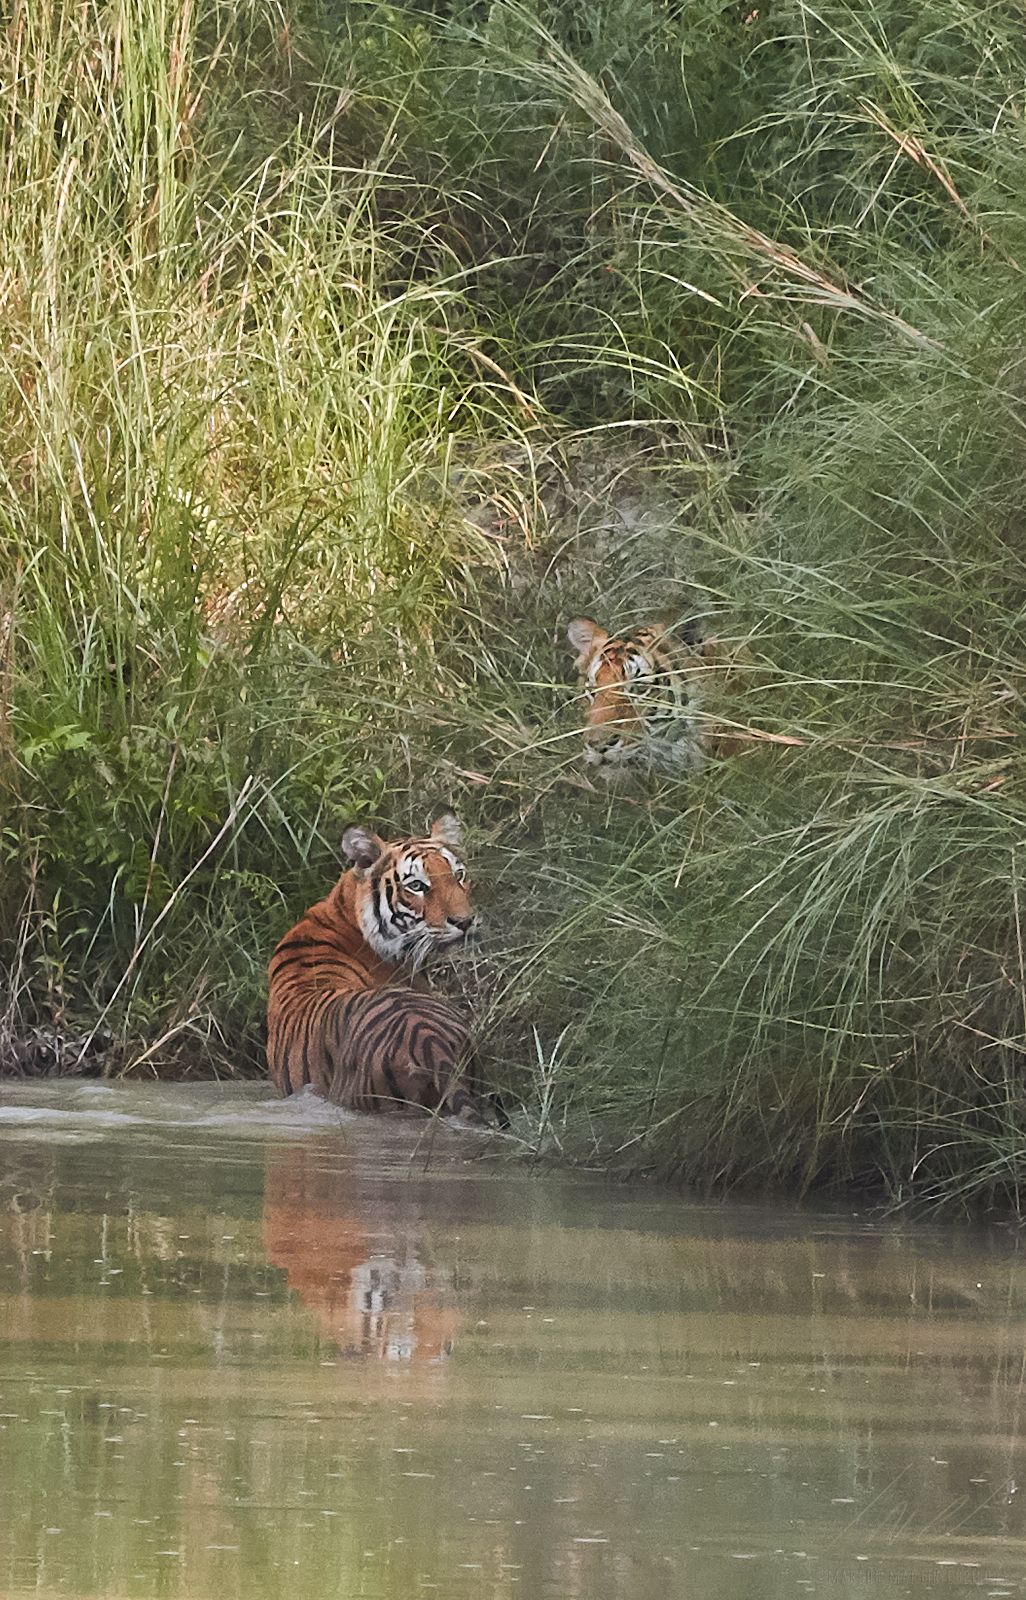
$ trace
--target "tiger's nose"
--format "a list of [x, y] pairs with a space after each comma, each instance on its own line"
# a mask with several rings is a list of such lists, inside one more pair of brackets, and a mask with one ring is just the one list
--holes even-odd
[[474, 926], [477, 918], [473, 915], [462, 917], [454, 917], [450, 916], [448, 919], [449, 923], [464, 933], [468, 931]]

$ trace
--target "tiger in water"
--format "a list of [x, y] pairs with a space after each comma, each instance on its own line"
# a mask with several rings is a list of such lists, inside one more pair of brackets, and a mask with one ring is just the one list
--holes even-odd
[[421, 1108], [480, 1124], [507, 1122], [497, 1096], [481, 1097], [475, 1079], [467, 1021], [450, 1001], [416, 985], [416, 973], [432, 955], [467, 944], [476, 937], [480, 921], [471, 903], [465, 867], [457, 855], [462, 835], [455, 815], [444, 813], [426, 836], [387, 843], [365, 827], [353, 825], [343, 832], [343, 851], [350, 864], [327, 897], [312, 907], [280, 941], [270, 961], [267, 1056], [273, 1083], [286, 1095], [310, 1085], [316, 1093], [346, 1108], [371, 1111]]
[[583, 683], [585, 711], [585, 761], [603, 777], [611, 778], [633, 771], [649, 771], [682, 777], [701, 769], [707, 755], [727, 756], [742, 748], [742, 740], [713, 725], [705, 708], [718, 664], [718, 646], [692, 626], [673, 632], [667, 623], [655, 622], [613, 636], [590, 617], [578, 616], [569, 623], [566, 637], [577, 654], [576, 664]]

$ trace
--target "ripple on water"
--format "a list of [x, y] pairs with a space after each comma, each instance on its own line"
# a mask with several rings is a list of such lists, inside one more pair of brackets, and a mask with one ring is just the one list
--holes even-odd
[[806, 1592], [885, 1600], [909, 1593], [1026, 1595], [1026, 1436], [1019, 1433], [1026, 1260], [1002, 1230], [900, 1226], [842, 1210], [694, 1204], [684, 1196], [489, 1159], [487, 1145], [422, 1121], [348, 1116], [307, 1094], [280, 1102], [267, 1086], [78, 1082], [0, 1087], [0, 1145], [19, 1140], [0, 1166], [0, 1586], [14, 1597], [161, 1600], [405, 1599], [425, 1589], [455, 1600], [498, 1600], [504, 1595], [600, 1600], [777, 1600]]
[[154, 1128], [191, 1128], [259, 1138], [294, 1137], [305, 1132], [320, 1133], [358, 1120], [355, 1115], [330, 1104], [307, 1089], [282, 1101], [267, 1084], [108, 1084], [58, 1081], [45, 1083], [0, 1083], [0, 1130], [6, 1140], [21, 1137], [58, 1143], [94, 1141], [119, 1130]]

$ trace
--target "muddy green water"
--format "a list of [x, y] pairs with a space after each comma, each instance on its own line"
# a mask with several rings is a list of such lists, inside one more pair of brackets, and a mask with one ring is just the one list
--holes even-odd
[[694, 1205], [665, 1194], [611, 1188], [597, 1178], [533, 1173], [495, 1158], [478, 1135], [441, 1132], [428, 1154], [411, 1126], [343, 1116], [313, 1101], [273, 1102], [262, 1088], [54, 1086], [0, 1091], [0, 1594], [402, 1600], [422, 1595], [775, 1600], [794, 1595], [1026, 1595], [1026, 1461], [1023, 1446], [1026, 1269], [1010, 1233], [886, 1225], [857, 1215]]

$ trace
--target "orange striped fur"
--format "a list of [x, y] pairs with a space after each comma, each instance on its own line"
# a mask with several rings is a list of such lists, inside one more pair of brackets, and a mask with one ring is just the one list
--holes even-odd
[[582, 680], [585, 709], [585, 760], [605, 778], [631, 770], [661, 771], [678, 777], [700, 769], [708, 753], [718, 757], [734, 754], [742, 746], [725, 728], [716, 726], [705, 707], [723, 675], [717, 642], [690, 628], [674, 634], [667, 623], [652, 623], [613, 636], [588, 616], [572, 619], [566, 634], [577, 655], [576, 664]]
[[270, 1262], [286, 1273], [288, 1285], [312, 1315], [323, 1339], [340, 1354], [402, 1364], [407, 1370], [436, 1368], [445, 1363], [460, 1325], [449, 1269], [431, 1260], [415, 1203], [389, 1179], [364, 1179], [348, 1165], [339, 1166], [337, 1140], [308, 1140], [268, 1152], [263, 1213], [263, 1245]]
[[279, 943], [269, 964], [268, 1063], [271, 1077], [283, 1095], [306, 1087], [342, 1106], [362, 1110], [435, 1109], [476, 1123], [494, 1120], [474, 1090], [468, 1024], [451, 1001], [411, 984], [411, 978], [432, 955], [474, 939], [480, 922], [471, 904], [465, 869], [458, 856], [460, 829], [455, 817], [447, 812], [425, 837], [386, 843], [364, 827], [347, 828], [342, 847], [351, 864], [326, 898], [313, 906]]

